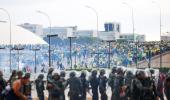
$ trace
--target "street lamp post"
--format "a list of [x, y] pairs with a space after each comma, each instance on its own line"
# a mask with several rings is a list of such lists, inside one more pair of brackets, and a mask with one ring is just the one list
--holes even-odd
[[21, 47], [15, 47], [11, 49], [13, 50], [17, 50], [18, 56], [18, 72], [19, 70], [20, 65], [19, 67], [20, 56], [20, 51], [24, 50], [24, 48], [23, 47], [19, 48]]
[[162, 47], [162, 42], [161, 40], [159, 45], [160, 49], [160, 68], [162, 68], [162, 53], [163, 45]]
[[135, 30], [135, 26], [134, 15], [134, 11], [132, 6], [125, 2], [123, 2], [123, 4], [128, 6], [131, 10], [132, 23], [133, 28], [132, 26], [133, 39], [134, 43], [136, 41], [135, 36], [135, 32], [134, 34]]
[[[94, 8], [90, 6], [86, 5], [85, 7], [90, 9], [95, 13], [96, 17], [96, 23], [97, 35], [98, 39], [99, 38], [98, 25], [98, 16], [99, 18], [97, 10]], [[98, 56], [98, 62], [97, 62], [99, 66], [99, 43], [97, 43]], [[98, 65], [97, 67], [99, 67]]]
[[[36, 12], [41, 14], [47, 17], [48, 21], [49, 21], [50, 29], [49, 35], [46, 36], [49, 37], [49, 67], [51, 67], [51, 50], [50, 47], [51, 49], [50, 44], [51, 44], [50, 41], [50, 37], [52, 37], [51, 32], [51, 21], [50, 17], [47, 13], [40, 11], [36, 11]], [[57, 34], [57, 36], [58, 36], [58, 35]]]
[[33, 50], [35, 55], [34, 54], [35, 58], [34, 57], [35, 64], [34, 71], [36, 74], [37, 70], [37, 65], [36, 67], [37, 63], [37, 59], [36, 54], [37, 56], [37, 51], [41, 50], [38, 48], [35, 48], [30, 50]]
[[162, 45], [161, 37], [162, 27], [161, 29], [162, 25], [162, 11], [161, 7], [157, 2], [153, 1], [152, 2], [153, 4], [154, 2], [155, 6], [156, 4], [159, 9], [159, 17], [160, 15], [159, 19], [160, 17], [159, 21], [160, 35], [160, 46], [159, 44], [160, 50], [160, 68], [162, 68], [162, 53], [161, 48], [162, 50], [161, 43]]
[[75, 62], [74, 66], [78, 67], [77, 66], [77, 52], [78, 52], [76, 48], [76, 43], [74, 43], [74, 48], [75, 52], [74, 50], [75, 58]]
[[151, 44], [149, 43], [150, 44], [146, 44], [148, 52], [147, 56], [148, 56], [149, 61], [148, 62], [148, 68], [151, 68], [151, 59], [152, 55], [151, 48]]
[[99, 52], [93, 52], [90, 54], [95, 54], [96, 56], [96, 53], [98, 57], [97, 61], [98, 59], [97, 63], [99, 67], [99, 56], [103, 53]]
[[50, 31], [49, 34], [51, 34], [51, 21], [50, 17], [47, 13], [40, 11], [36, 11], [36, 12], [41, 14], [47, 17], [47, 18], [49, 22], [50, 27]]
[[56, 34], [54, 35], [47, 35], [47, 36], [49, 40], [49, 67], [51, 67], [51, 37], [58, 37], [58, 35]]
[[77, 56], [77, 51], [75, 51], [75, 65], [77, 68], [77, 57], [76, 54]]
[[109, 40], [107, 41], [109, 44], [109, 53], [108, 60], [109, 60], [108, 64], [108, 68], [110, 68], [110, 59], [111, 51], [110, 50], [111, 42], [116, 42], [113, 40]]
[[72, 70], [72, 39], [77, 37], [70, 37], [72, 36], [68, 37], [69, 38], [70, 48], [70, 66]]
[[136, 58], [136, 63], [135, 61], [136, 65], [136, 68], [138, 68], [138, 51], [139, 41], [136, 41], [136, 54], [135, 52], [136, 56], [135, 54]]
[[10, 37], [10, 49], [9, 47], [10, 53], [10, 60], [9, 58], [10, 62], [10, 73], [12, 71], [11, 66], [12, 65], [11, 62], [11, 48], [12, 42], [12, 38], [11, 25], [11, 18], [9, 13], [6, 9], [2, 8], [0, 8], [0, 10], [4, 11], [8, 16], [9, 24]]

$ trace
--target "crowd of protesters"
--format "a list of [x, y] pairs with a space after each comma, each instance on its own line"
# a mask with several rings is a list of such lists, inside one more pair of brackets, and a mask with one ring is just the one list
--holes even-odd
[[[152, 57], [168, 51], [170, 51], [170, 46], [168, 43], [164, 42], [161, 43], [155, 42], [112, 42], [110, 48], [110, 63], [111, 65], [126, 66], [130, 66], [134, 63], [139, 62], [143, 60], [148, 60]], [[109, 62], [108, 57], [109, 59], [109, 47], [107, 42], [96, 42], [96, 43], [90, 44], [86, 43], [82, 45], [77, 42], [73, 41], [76, 42], [72, 44], [72, 56], [73, 64], [82, 67], [94, 67], [96, 66], [101, 67], [103, 68], [108, 66]], [[70, 64], [70, 49], [69, 45], [63, 45], [62, 47], [60, 46], [56, 46], [57, 52], [52, 53], [52, 59], [57, 61], [57, 68], [61, 68], [62, 69], [68, 67]], [[97, 44], [98, 43], [99, 47], [98, 48]], [[99, 59], [98, 57], [99, 55]]]
[[[164, 53], [168, 51], [170, 51], [170, 44], [167, 42], [138, 42], [115, 42], [111, 43], [110, 48], [110, 54], [109, 51], [109, 47], [107, 42], [99, 41], [100, 42], [89, 40], [85, 41], [81, 40], [83, 41], [77, 40], [72, 41], [72, 62], [73, 66], [82, 67], [100, 67], [105, 68], [103, 67], [108, 67], [109, 63], [112, 66], [132, 66], [132, 64], [145, 60], [148, 61], [151, 57], [161, 54], [159, 53]], [[65, 69], [69, 68], [71, 63], [69, 41], [67, 40], [62, 40], [55, 43], [54, 44], [52, 39], [51, 46], [51, 50], [52, 48], [51, 55], [51, 64], [55, 67], [59, 69]], [[37, 58], [36, 63], [38, 67], [37, 71], [39, 71], [45, 67], [43, 65], [47, 66], [48, 64], [48, 59], [49, 55], [47, 46], [39, 46], [35, 47], [27, 46], [23, 46], [24, 50], [29, 50], [32, 48], [40, 48], [40, 49], [37, 53]], [[21, 65], [23, 64], [23, 70], [29, 70], [29, 72], [33, 72], [34, 70], [35, 62], [32, 58], [34, 55], [35, 57], [34, 52], [30, 51], [28, 56], [23, 50], [23, 54], [21, 51], [20, 58], [19, 56]], [[17, 61], [19, 54], [12, 53], [12, 65], [13, 67], [18, 65], [18, 61]], [[1, 58], [4, 56], [2, 55], [1, 54], [0, 61], [3, 62]], [[108, 60], [109, 58], [109, 53], [110, 55], [110, 60]], [[29, 55], [31, 54], [32, 56]]]
[[[65, 77], [67, 73], [63, 71], [59, 72], [61, 73], [54, 72], [54, 68], [50, 68], [47, 75], [47, 81], [44, 81], [44, 74], [40, 74], [34, 82], [30, 82], [30, 74], [26, 72], [24, 76], [22, 72], [23, 71], [13, 71], [9, 79], [10, 80], [7, 80], [3, 79], [3, 74], [0, 70], [0, 100], [32, 100], [31, 88], [33, 84], [34, 85], [36, 86], [37, 96], [39, 100], [45, 100], [45, 97], [44, 90], [48, 89], [48, 100], [66, 100], [66, 98], [69, 98], [69, 100], [88, 100], [87, 95], [88, 94], [91, 96], [92, 100], [110, 100], [107, 93], [109, 86], [111, 89], [111, 100], [170, 100], [170, 73], [164, 74], [166, 73], [159, 73], [159, 77], [155, 77], [154, 74], [154, 69], [149, 69], [149, 73], [143, 70], [137, 70], [134, 75], [133, 71], [127, 70], [122, 69], [124, 68], [118, 67], [120, 68], [113, 67], [108, 77], [106, 74], [106, 70], [102, 69], [98, 72], [97, 70], [93, 70], [89, 76], [88, 77], [85, 71], [82, 71], [79, 77], [74, 71], [69, 74], [69, 78]], [[67, 95], [65, 91], [68, 88], [69, 91]], [[166, 97], [168, 99], [163, 99]]]
[[[107, 42], [95, 42], [93, 44], [89, 44], [87, 43], [82, 45], [77, 42], [73, 41], [76, 42], [72, 44], [72, 58], [73, 62], [72, 62], [74, 65], [77, 64], [77, 66], [84, 67], [96, 67], [94, 66], [103, 67], [101, 68], [107, 67], [109, 63], [112, 65], [125, 66], [130, 66], [134, 63], [139, 62], [143, 60], [147, 60], [147, 61], [154, 56], [161, 54], [159, 53], [164, 53], [168, 51], [170, 51], [170, 44], [169, 46], [168, 42], [160, 42], [162, 43], [156, 42], [115, 42], [111, 43], [110, 49], [110, 63], [109, 61], [109, 47]], [[56, 47], [59, 52], [56, 52], [53, 54], [59, 63], [57, 63], [58, 68], [65, 67], [70, 65], [70, 51], [69, 53], [70, 48], [69, 45], [63, 45], [62, 47], [58, 46], [60, 47], [56, 46]], [[98, 43], [99, 47], [98, 48], [97, 44]], [[99, 59], [98, 57], [99, 55]]]

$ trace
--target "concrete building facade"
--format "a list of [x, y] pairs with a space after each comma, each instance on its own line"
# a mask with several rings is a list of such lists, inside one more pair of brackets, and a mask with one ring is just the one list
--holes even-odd
[[74, 35], [77, 37], [93, 37], [96, 31], [94, 30], [77, 30]]
[[146, 41], [146, 36], [143, 34], [138, 34], [134, 33], [136, 34], [130, 33], [122, 33], [124, 34], [120, 34], [120, 39], [124, 39], [128, 41], [134, 41], [134, 34], [135, 36], [135, 40], [138, 41], [142, 42]]
[[24, 28], [34, 33], [39, 36], [43, 36], [43, 26], [38, 24], [35, 24], [25, 23], [23, 24], [17, 25]]
[[51, 33], [50, 32], [50, 27], [46, 28], [43, 29], [45, 35], [46, 34], [50, 34], [48, 33], [52, 34], [58, 34], [58, 37], [61, 38], [65, 39], [66, 38], [71, 36], [75, 36], [74, 35], [77, 30], [77, 26], [71, 26], [67, 27], [51, 27]]
[[170, 41], [170, 32], [167, 32], [161, 35], [161, 40], [166, 41]]
[[119, 39], [120, 34], [121, 30], [120, 31], [121, 27], [120, 23], [114, 22], [106, 22], [104, 25], [105, 31], [100, 31], [99, 34], [99, 38], [102, 40], [115, 40]]

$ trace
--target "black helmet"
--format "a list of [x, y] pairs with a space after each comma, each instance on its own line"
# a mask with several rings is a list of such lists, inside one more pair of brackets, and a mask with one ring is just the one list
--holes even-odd
[[103, 69], [100, 70], [100, 75], [104, 75], [105, 74], [105, 70]]
[[41, 73], [38, 77], [39, 79], [43, 79], [44, 77], [43, 73], [42, 75]]
[[61, 77], [65, 77], [66, 74], [65, 71], [61, 71], [60, 74]]
[[97, 74], [97, 70], [93, 70], [92, 73], [93, 76], [96, 76]]
[[111, 71], [113, 73], [117, 72], [116, 71], [116, 67], [113, 67]]
[[24, 75], [23, 79], [29, 79], [31, 75], [29, 74], [31, 73], [25, 73], [25, 77]]
[[123, 69], [121, 68], [117, 68], [117, 73], [119, 74], [123, 73]]
[[145, 72], [141, 70], [140, 70], [136, 72], [136, 76], [138, 77], [142, 77], [145, 76]]
[[49, 73], [51, 73], [55, 70], [52, 68], [50, 68], [48, 72]]
[[154, 74], [155, 70], [154, 72], [154, 69], [150, 69], [150, 73], [153, 74]]
[[80, 77], [86, 77], [86, 72], [84, 71], [82, 71]]
[[53, 76], [54, 81], [55, 80], [59, 80], [60, 79], [60, 75], [58, 73], [54, 73]]
[[127, 71], [126, 74], [126, 76], [133, 76], [133, 75], [132, 71]]
[[76, 73], [75, 72], [71, 72], [70, 75], [70, 77], [75, 77], [76, 75]]

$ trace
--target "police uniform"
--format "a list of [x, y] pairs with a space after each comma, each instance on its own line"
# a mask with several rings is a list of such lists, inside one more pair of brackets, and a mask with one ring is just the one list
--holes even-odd
[[89, 78], [89, 82], [92, 90], [92, 100], [99, 100], [98, 95], [99, 79], [97, 76], [97, 72], [95, 69], [93, 72], [92, 70], [92, 74]]

